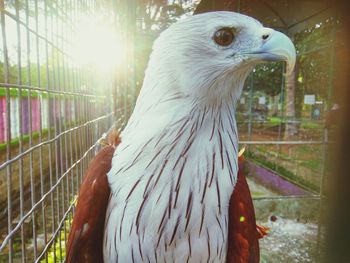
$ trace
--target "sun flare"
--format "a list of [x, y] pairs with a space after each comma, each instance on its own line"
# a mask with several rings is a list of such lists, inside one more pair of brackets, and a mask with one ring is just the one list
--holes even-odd
[[108, 74], [115, 70], [118, 64], [122, 62], [125, 49], [121, 38], [113, 26], [113, 23], [104, 17], [100, 17], [96, 16], [94, 17], [88, 16], [90, 17], [82, 17], [77, 27], [79, 32], [74, 36], [72, 41], [73, 45], [72, 51], [72, 55], [76, 63], [81, 66], [89, 67], [101, 74]]

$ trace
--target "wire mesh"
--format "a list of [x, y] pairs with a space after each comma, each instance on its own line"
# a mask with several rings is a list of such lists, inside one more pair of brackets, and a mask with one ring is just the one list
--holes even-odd
[[[127, 108], [123, 102], [114, 107], [111, 95], [115, 85], [113, 76], [102, 79], [89, 68], [78, 63], [72, 54], [74, 37], [79, 31], [79, 21], [82, 16], [93, 16], [99, 9], [97, 1], [83, 1], [79, 0], [65, 1], [38, 0], [8, 1], [0, 0], [1, 19], [0, 90], [1, 109], [0, 124], [0, 160], [0, 210], [3, 211], [0, 216], [0, 262], [56, 262], [64, 260], [66, 243], [75, 201], [83, 174], [99, 146], [99, 139], [113, 124], [120, 129], [125, 124]], [[115, 115], [119, 116], [115, 123]]]

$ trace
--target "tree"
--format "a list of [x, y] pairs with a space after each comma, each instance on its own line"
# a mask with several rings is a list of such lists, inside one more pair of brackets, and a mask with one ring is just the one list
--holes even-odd
[[298, 132], [296, 123], [294, 119], [295, 117], [295, 76], [296, 72], [295, 67], [294, 69], [290, 74], [286, 74], [285, 78], [286, 96], [286, 102], [285, 115], [287, 119], [285, 126], [284, 139], [287, 140], [292, 136], [297, 134], [297, 132]]

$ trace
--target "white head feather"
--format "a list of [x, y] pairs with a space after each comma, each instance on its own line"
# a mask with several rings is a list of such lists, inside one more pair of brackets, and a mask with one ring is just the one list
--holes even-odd
[[[155, 42], [146, 73], [143, 86], [131, 121], [142, 117], [149, 112], [163, 106], [165, 101], [170, 100], [169, 104], [173, 104], [172, 98], [183, 98], [176, 101], [177, 108], [182, 108], [191, 102], [201, 105], [217, 103], [218, 99], [232, 100], [240, 96], [242, 86], [246, 76], [254, 68], [254, 63], [246, 63], [247, 57], [239, 55], [231, 56], [245, 50], [259, 46], [262, 42], [259, 31], [263, 34], [266, 29], [257, 21], [249, 17], [228, 12], [216, 12], [203, 14], [189, 17], [174, 24], [164, 31]], [[235, 28], [235, 39], [233, 44], [227, 47], [218, 46], [213, 39], [214, 34], [219, 28]], [[174, 110], [172, 107], [167, 110]]]

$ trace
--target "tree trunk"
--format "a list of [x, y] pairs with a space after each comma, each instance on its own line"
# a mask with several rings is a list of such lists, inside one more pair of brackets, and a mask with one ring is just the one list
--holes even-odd
[[280, 95], [279, 94], [272, 97], [274, 98], [272, 99], [273, 103], [272, 112], [272, 116], [276, 117], [277, 115], [278, 117], [278, 106], [280, 98]]
[[284, 136], [285, 139], [289, 139], [292, 136], [297, 134], [297, 125], [295, 122], [295, 71], [295, 67], [292, 73], [285, 75], [286, 96], [286, 105], [285, 112], [286, 120]]

